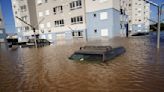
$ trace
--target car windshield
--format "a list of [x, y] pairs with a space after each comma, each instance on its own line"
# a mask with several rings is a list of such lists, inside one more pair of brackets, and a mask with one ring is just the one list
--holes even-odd
[[71, 57], [72, 60], [85, 61], [97, 61], [102, 60], [102, 55], [98, 55], [86, 54], [73, 54]]

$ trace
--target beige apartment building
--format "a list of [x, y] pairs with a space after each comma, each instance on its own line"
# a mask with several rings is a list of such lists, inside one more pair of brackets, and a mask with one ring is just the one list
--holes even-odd
[[[24, 21], [36, 27], [37, 30], [38, 28], [37, 24], [38, 26], [36, 11], [35, 0], [12, 0], [13, 15], [14, 15], [15, 24], [17, 32], [19, 42], [20, 41], [27, 41], [27, 39], [32, 38], [34, 37], [34, 33], [30, 26], [29, 26], [21, 21], [17, 18], [16, 17], [16, 16], [20, 18]], [[38, 34], [37, 31], [36, 34]]]
[[85, 36], [86, 27], [85, 8], [85, 0], [36, 0], [36, 8], [38, 20], [40, 33], [40, 37], [46, 39], [51, 40], [49, 41], [64, 40], [68, 40], [74, 38], [84, 38]]
[[147, 3], [143, 0], [121, 0], [120, 5], [124, 16], [122, 16], [123, 20], [126, 20], [129, 25], [129, 30], [132, 32], [130, 33], [139, 32], [148, 32], [149, 30], [150, 20], [149, 22], [150, 16], [150, 4]]

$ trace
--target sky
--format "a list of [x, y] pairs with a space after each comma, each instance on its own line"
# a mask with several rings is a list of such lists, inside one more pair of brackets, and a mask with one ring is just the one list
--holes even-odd
[[[13, 16], [12, 8], [11, 4], [11, 0], [0, 0], [0, 3], [2, 7], [2, 12], [5, 24], [4, 22], [5, 26], [5, 28], [7, 33], [15, 33], [16, 31], [15, 30], [15, 26]], [[151, 13], [151, 18], [153, 18], [153, 21], [155, 17], [157, 17], [156, 13], [157, 15], [157, 13], [156, 9], [153, 7], [151, 7], [152, 15]], [[164, 2], [164, 0], [150, 0], [158, 4], [162, 4], [160, 3]], [[163, 17], [164, 19], [164, 16], [162, 16]]]

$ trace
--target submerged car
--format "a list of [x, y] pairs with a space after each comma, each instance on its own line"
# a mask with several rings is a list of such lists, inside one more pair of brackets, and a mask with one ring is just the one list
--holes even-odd
[[150, 34], [147, 32], [138, 32], [131, 35], [134, 36], [146, 36]]
[[[37, 46], [40, 47], [44, 46], [49, 45], [52, 43], [45, 39], [36, 39]], [[23, 45], [20, 46], [24, 47], [34, 47], [35, 45], [35, 39], [29, 39], [27, 43]]]
[[125, 48], [123, 47], [119, 47], [113, 48], [110, 46], [83, 46], [85, 47], [80, 47], [80, 50], [77, 51], [69, 57], [69, 59], [77, 61], [107, 61], [112, 59], [126, 52]]

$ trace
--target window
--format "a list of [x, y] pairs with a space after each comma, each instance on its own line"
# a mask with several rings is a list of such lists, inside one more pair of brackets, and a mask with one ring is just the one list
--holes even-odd
[[47, 25], [48, 28], [52, 27], [51, 26], [50, 22], [48, 22]]
[[49, 10], [46, 10], [45, 13], [45, 15], [50, 15]]
[[17, 28], [17, 31], [18, 33], [22, 31], [21, 30], [20, 28]]
[[102, 3], [108, 0], [99, 0], [100, 3]]
[[93, 14], [94, 17], [96, 17], [96, 14]]
[[37, 0], [37, 4], [39, 5], [42, 4], [42, 0]]
[[138, 25], [138, 27], [141, 27], [141, 25]]
[[95, 29], [94, 32], [97, 33], [97, 29]]
[[141, 32], [141, 30], [138, 30], [138, 32]]
[[31, 29], [27, 26], [26, 25], [25, 30], [28, 30]]
[[71, 24], [76, 24], [83, 23], [83, 17], [82, 16], [79, 16], [71, 18]]
[[3, 34], [3, 30], [0, 30], [0, 34]]
[[22, 5], [24, 6], [20, 6], [21, 12], [25, 12], [27, 10], [26, 5]]
[[43, 29], [44, 28], [44, 24], [40, 24], [40, 28]]
[[45, 0], [45, 3], [48, 3], [48, 0]]
[[58, 7], [54, 7], [53, 10], [54, 14], [61, 13], [63, 12], [63, 6], [56, 6]]
[[79, 31], [81, 30], [72, 32], [72, 36], [75, 37], [83, 37], [83, 31]]
[[42, 17], [43, 16], [43, 12], [39, 12], [39, 17]]
[[101, 12], [100, 15], [100, 20], [104, 20], [108, 18], [108, 13], [106, 12]]
[[52, 34], [48, 34], [48, 39], [52, 39]]
[[101, 36], [108, 36], [108, 29], [101, 29]]
[[60, 27], [64, 26], [64, 20], [62, 19], [63, 20], [58, 20], [53, 23], [55, 23], [55, 27]]
[[46, 39], [46, 36], [44, 35], [43, 34], [41, 38], [43, 39]]
[[73, 10], [78, 9], [82, 7], [82, 1], [80, 0], [76, 0], [78, 1], [74, 1], [70, 3], [70, 9]]
[[22, 19], [23, 21], [27, 21], [27, 16], [23, 16]]

